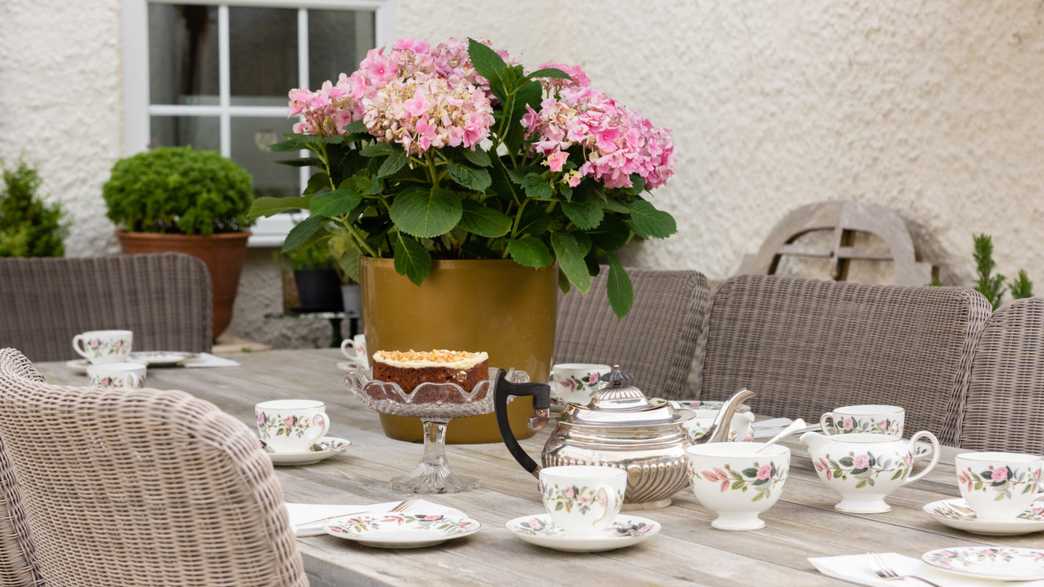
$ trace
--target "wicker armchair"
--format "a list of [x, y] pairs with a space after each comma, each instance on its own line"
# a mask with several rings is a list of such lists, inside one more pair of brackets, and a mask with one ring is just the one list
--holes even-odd
[[1044, 453], [1044, 298], [1029, 298], [1015, 301], [997, 311], [989, 320], [975, 348], [972, 361], [970, 382], [959, 426], [958, 446], [975, 450], [1017, 451], [1038, 454]]
[[715, 293], [708, 322], [702, 378], [702, 398], [718, 400], [745, 386], [759, 394], [751, 403], [756, 412], [776, 416], [800, 417], [817, 421], [821, 413], [842, 405], [870, 403], [899, 404], [907, 409], [906, 431], [929, 429], [951, 445], [956, 439], [958, 412], [967, 384], [973, 345], [991, 313], [987, 300], [971, 289], [867, 285], [764, 276], [740, 276], [727, 280]]
[[209, 273], [201, 261], [193, 257], [177, 254], [159, 254], [82, 258], [0, 258], [0, 346], [18, 347], [35, 362], [78, 358], [71, 347], [72, 336], [83, 331], [101, 329], [128, 329], [134, 332], [134, 349], [139, 350], [170, 350], [202, 352], [211, 350], [212, 297]]
[[560, 297], [555, 345], [555, 362], [576, 362], [612, 364], [621, 362], [635, 384], [649, 395], [677, 399], [695, 396], [686, 381], [704, 321], [708, 296], [706, 278], [698, 272], [678, 271], [630, 270], [636, 300], [629, 314], [623, 319], [617, 318], [606, 302], [607, 271], [603, 268], [589, 292], [584, 296], [575, 291]]
[[[34, 378], [24, 356], [11, 348], [0, 350], [0, 429], [4, 459], [0, 461], [0, 495], [6, 497], [4, 504], [24, 525], [15, 525], [22, 555], [37, 583], [55, 586], [110, 585], [153, 587], [157, 585], [306, 586], [302, 561], [288, 523], [281, 490], [269, 460], [248, 427], [205, 402], [178, 391], [140, 390], [131, 394], [109, 390], [48, 385]], [[6, 552], [11, 531], [0, 526]], [[0, 564], [6, 573], [12, 563], [5, 558]]]

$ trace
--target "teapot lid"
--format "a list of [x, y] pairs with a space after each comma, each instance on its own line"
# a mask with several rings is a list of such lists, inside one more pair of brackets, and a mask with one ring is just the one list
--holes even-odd
[[572, 423], [596, 425], [635, 425], [672, 422], [678, 419], [669, 405], [662, 401], [649, 401], [643, 392], [632, 384], [629, 377], [621, 371], [619, 365], [613, 365], [611, 371], [606, 377], [607, 385], [593, 393], [590, 402], [586, 405], [571, 404], [563, 415], [563, 419]]

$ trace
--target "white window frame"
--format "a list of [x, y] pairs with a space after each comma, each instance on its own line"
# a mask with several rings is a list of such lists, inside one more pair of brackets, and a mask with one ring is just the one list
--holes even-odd
[[[375, 16], [375, 43], [377, 47], [389, 45], [394, 37], [393, 29], [395, 0], [122, 0], [121, 28], [124, 119], [122, 154], [126, 156], [145, 150], [150, 142], [150, 115], [189, 115], [218, 117], [220, 127], [220, 153], [225, 156], [231, 155], [231, 117], [238, 116], [285, 118], [289, 110], [284, 107], [254, 106], [235, 106], [230, 104], [229, 23], [229, 7], [289, 8], [297, 10], [299, 86], [309, 86], [308, 24], [307, 9], [373, 11]], [[219, 105], [150, 105], [148, 42], [148, 7], [149, 3], [213, 5], [218, 7], [219, 83]], [[272, 217], [259, 219], [252, 228], [253, 233], [248, 244], [253, 247], [280, 247], [296, 220], [292, 214], [281, 214]], [[301, 190], [307, 184], [308, 168], [300, 168]], [[355, 64], [345, 64], [347, 69]]]

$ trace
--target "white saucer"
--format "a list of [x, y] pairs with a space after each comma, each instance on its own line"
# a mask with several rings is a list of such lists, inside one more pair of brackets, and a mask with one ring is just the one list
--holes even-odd
[[1004, 581], [1030, 581], [1044, 579], [1044, 550], [1026, 548], [979, 546], [972, 547], [953, 547], [934, 550], [924, 554], [921, 559], [930, 566], [958, 575], [977, 578]]
[[343, 360], [337, 362], [337, 366], [341, 371], [345, 371], [363, 369], [368, 369], [367, 364], [361, 361], [357, 360]]
[[550, 549], [568, 552], [602, 552], [627, 547], [644, 541], [658, 534], [662, 526], [656, 521], [643, 517], [621, 514], [616, 516], [613, 526], [597, 533], [586, 535], [570, 535], [553, 525], [548, 514], [521, 516], [506, 523], [506, 528], [523, 541]]
[[470, 535], [478, 532], [481, 526], [479, 522], [468, 517], [444, 514], [425, 514], [417, 512], [393, 513], [383, 513], [350, 515], [333, 520], [324, 528], [327, 534], [376, 548], [399, 549], [409, 549], [422, 548]]
[[307, 451], [299, 452], [276, 452], [266, 447], [266, 452], [275, 466], [297, 466], [314, 464], [322, 461], [334, 455], [345, 452], [352, 444], [349, 440], [330, 436], [322, 438]]
[[150, 367], [163, 367], [176, 366], [181, 364], [186, 360], [196, 355], [194, 353], [171, 351], [143, 351], [139, 352], [131, 352], [128, 361], [143, 363]]
[[90, 363], [85, 359], [77, 359], [73, 360], [69, 360], [64, 365], [75, 373], [83, 375], [87, 375], [87, 369]]
[[1027, 511], [1020, 515], [1018, 519], [1002, 521], [986, 521], [978, 519], [974, 511], [963, 499], [957, 498], [937, 501], [926, 504], [922, 509], [938, 522], [952, 528], [976, 534], [994, 536], [1010, 536], [1026, 534], [1044, 531], [1044, 500], [1039, 500], [1033, 503]]

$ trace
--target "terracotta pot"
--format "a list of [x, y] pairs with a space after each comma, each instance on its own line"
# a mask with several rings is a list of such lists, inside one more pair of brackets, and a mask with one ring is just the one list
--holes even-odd
[[[492, 367], [523, 369], [536, 381], [547, 381], [553, 352], [557, 302], [557, 267], [536, 270], [523, 267], [509, 260], [458, 260], [436, 261], [429, 277], [418, 287], [395, 271], [392, 259], [363, 259], [361, 274], [364, 326], [368, 351], [421, 349], [428, 350], [437, 348], [488, 352]], [[494, 414], [452, 420], [446, 440], [451, 443], [502, 442]], [[387, 436], [401, 440], [422, 441], [420, 419], [381, 415], [381, 422]], [[518, 398], [509, 406], [509, 417], [513, 433], [529, 438], [528, 420], [532, 415], [532, 398]]]
[[116, 231], [124, 253], [131, 254], [174, 252], [187, 254], [203, 260], [210, 272], [213, 295], [213, 335], [216, 339], [228, 326], [231, 320], [241, 272], [246, 256], [246, 245], [250, 232], [221, 233], [208, 236]]

